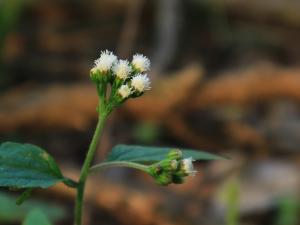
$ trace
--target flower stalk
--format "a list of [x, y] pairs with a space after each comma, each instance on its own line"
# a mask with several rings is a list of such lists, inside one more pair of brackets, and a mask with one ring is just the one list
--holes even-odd
[[[116, 56], [111, 52], [107, 50], [101, 52], [100, 57], [96, 60], [94, 66], [90, 72], [90, 78], [96, 85], [99, 98], [99, 103], [97, 110], [99, 114], [96, 128], [80, 173], [79, 181], [76, 184], [77, 193], [75, 207], [75, 225], [82, 225], [82, 216], [84, 196], [86, 181], [88, 177], [93, 159], [96, 152], [98, 143], [107, 118], [111, 111], [120, 105], [129, 98], [141, 96], [144, 92], [150, 88], [150, 81], [146, 74], [142, 75], [137, 73], [146, 72], [150, 67], [150, 62], [148, 58], [142, 55], [136, 54], [131, 63], [126, 60], [118, 60]], [[101, 169], [113, 166], [126, 166], [142, 170], [148, 173], [148, 168], [145, 166], [133, 163], [127, 163], [126, 165], [122, 162], [117, 162], [113, 163], [104, 163], [96, 169]], [[107, 85], [112, 85], [110, 90]]]
[[84, 163], [82, 167], [80, 176], [79, 181], [77, 185], [77, 193], [75, 207], [75, 225], [81, 225], [82, 223], [82, 215], [83, 205], [85, 186], [91, 164], [97, 149], [98, 141], [99, 143], [100, 136], [104, 127], [106, 119], [108, 115], [105, 113], [100, 113], [98, 121], [92, 140], [85, 159]]
[[118, 60], [116, 56], [111, 52], [106, 50], [101, 52], [100, 58], [95, 61], [95, 65], [90, 72], [90, 78], [96, 85], [99, 98], [99, 103], [97, 110], [99, 115], [97, 125], [80, 173], [79, 181], [74, 185], [77, 190], [75, 209], [75, 225], [82, 225], [82, 216], [84, 196], [85, 187], [88, 176], [90, 172], [111, 167], [127, 167], [140, 170], [152, 176], [159, 185], [166, 185], [174, 183], [183, 183], [184, 177], [195, 174], [192, 163], [192, 158], [188, 158], [184, 159], [181, 151], [176, 149], [169, 152], [165, 159], [151, 165], [145, 165], [133, 162], [123, 161], [103, 162], [95, 166], [91, 167], [92, 162], [97, 149], [98, 143], [107, 118], [111, 111], [130, 98], [135, 98], [144, 94], [144, 92], [150, 89], [150, 80], [146, 73], [150, 68], [150, 62], [148, 58], [140, 54], [134, 55], [131, 63], [126, 60]]
[[114, 161], [112, 162], [104, 162], [94, 166], [90, 168], [90, 172], [93, 172], [101, 170], [108, 168], [115, 167], [125, 167], [137, 169], [147, 173], [150, 173], [149, 168], [151, 167], [144, 165], [132, 162], [120, 161]]

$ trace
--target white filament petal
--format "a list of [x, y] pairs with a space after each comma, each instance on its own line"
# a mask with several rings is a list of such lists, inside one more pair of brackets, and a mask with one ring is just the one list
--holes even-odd
[[130, 66], [128, 61], [126, 60], [119, 60], [113, 67], [113, 71], [118, 78], [124, 80], [127, 78], [132, 71], [132, 68]]
[[123, 99], [127, 98], [128, 97], [129, 97], [132, 92], [132, 89], [127, 85], [122, 85], [118, 90], [118, 92]]
[[184, 159], [182, 161], [182, 168], [184, 172], [188, 175], [194, 176], [195, 175], [197, 171], [195, 169], [194, 171], [193, 161], [192, 157]]
[[105, 50], [106, 51], [101, 51], [100, 59], [99, 57], [96, 61], [95, 59], [95, 68], [101, 71], [102, 72], [106, 72], [110, 70], [115, 62], [116, 62], [117, 58], [111, 51]]
[[150, 89], [151, 88], [150, 86], [150, 82], [151, 84], [150, 80], [146, 74], [139, 74], [135, 76], [134, 76], [131, 81], [131, 86], [136, 90], [139, 92], [143, 92]]
[[141, 72], [145, 72], [149, 70], [150, 68], [150, 60], [145, 56], [141, 54], [136, 54], [133, 56], [132, 65]]

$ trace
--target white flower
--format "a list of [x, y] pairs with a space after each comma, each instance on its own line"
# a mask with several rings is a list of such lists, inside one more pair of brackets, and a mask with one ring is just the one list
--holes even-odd
[[119, 60], [118, 63], [116, 63], [113, 67], [113, 71], [117, 77], [123, 80], [125, 80], [132, 71], [132, 69], [129, 65], [129, 62], [126, 60]]
[[131, 81], [131, 86], [136, 90], [140, 92], [144, 92], [145, 90], [149, 90], [150, 88], [150, 81], [147, 75], [145, 74], [139, 74], [135, 76], [134, 76]]
[[94, 69], [95, 68], [101, 71], [102, 72], [106, 72], [111, 69], [114, 63], [116, 62], [117, 58], [111, 51], [105, 50], [106, 51], [101, 51], [100, 59], [99, 57], [95, 62], [94, 61], [95, 65]]
[[190, 158], [186, 158], [182, 160], [182, 169], [185, 174], [193, 176], [195, 175], [197, 171], [195, 169], [194, 171], [193, 160], [191, 156]]
[[128, 97], [129, 97], [129, 96], [132, 92], [131, 88], [126, 84], [127, 85], [122, 85], [118, 90], [118, 94], [120, 94], [120, 96], [124, 99]]
[[150, 68], [150, 60], [148, 58], [141, 54], [136, 54], [133, 56], [132, 65], [141, 72], [144, 72], [149, 70]]

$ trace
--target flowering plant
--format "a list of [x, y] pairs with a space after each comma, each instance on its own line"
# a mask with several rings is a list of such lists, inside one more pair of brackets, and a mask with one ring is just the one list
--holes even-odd
[[27, 199], [34, 188], [47, 188], [57, 183], [62, 182], [70, 188], [75, 188], [77, 192], [75, 207], [75, 225], [82, 225], [82, 217], [84, 193], [86, 181], [91, 172], [98, 171], [109, 167], [120, 166], [134, 168], [142, 171], [153, 177], [158, 184], [163, 185], [183, 183], [186, 176], [195, 175], [195, 171], [193, 165], [193, 160], [209, 160], [220, 159], [221, 157], [205, 152], [190, 150], [183, 150], [168, 148], [135, 146], [127, 145], [119, 145], [115, 146], [104, 161], [93, 166], [92, 163], [105, 122], [110, 113], [128, 99], [142, 96], [146, 91], [150, 90], [150, 80], [146, 73], [150, 68], [150, 60], [146, 57], [140, 54], [134, 55], [132, 61], [118, 59], [112, 52], [106, 50], [101, 52], [100, 58], [95, 60], [95, 64], [90, 73], [90, 77], [96, 86], [99, 99], [99, 103], [97, 107], [98, 117], [98, 122], [91, 142], [86, 155], [81, 171], [79, 179], [75, 181], [64, 176], [53, 158], [44, 150], [39, 147], [29, 144], [23, 144], [12, 142], [6, 142], [1, 144], [0, 149], [0, 187], [7, 187], [17, 189], [25, 189], [16, 203], [20, 204]]

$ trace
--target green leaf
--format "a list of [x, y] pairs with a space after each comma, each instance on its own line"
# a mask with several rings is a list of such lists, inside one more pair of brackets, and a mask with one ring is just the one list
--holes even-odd
[[24, 144], [9, 142], [5, 142], [0, 147], [0, 186], [4, 187], [23, 188], [35, 188], [37, 187], [46, 188], [64, 180], [61, 172], [55, 161], [47, 152], [40, 148], [36, 146], [29, 144]]
[[16, 205], [15, 203], [17, 199], [15, 196], [6, 193], [0, 192], [0, 224], [20, 224], [31, 210], [35, 208], [38, 208], [46, 214], [49, 219], [54, 222], [59, 220], [65, 217], [66, 213], [66, 211], [62, 207], [52, 203], [39, 201], [35, 200], [29, 200], [25, 202], [20, 206]]
[[[156, 162], [165, 159], [167, 155], [170, 150], [175, 148], [161, 147], [147, 147], [143, 146], [125, 145], [118, 145], [113, 148], [111, 152], [108, 156], [106, 160], [107, 162], [118, 161], [126, 161], [139, 163], [148, 164]], [[191, 157], [195, 160], [213, 160], [224, 159], [224, 158], [213, 154], [201, 151], [192, 150], [186, 149], [179, 149], [182, 151], [184, 159], [185, 158]]]
[[16, 201], [16, 204], [19, 205], [23, 204], [31, 195], [33, 190], [33, 188], [28, 188], [30, 189], [27, 189], [20, 195]]
[[26, 217], [23, 223], [23, 225], [52, 225], [47, 217], [41, 210], [37, 209], [33, 209], [33, 210], [29, 212], [29, 213]]

